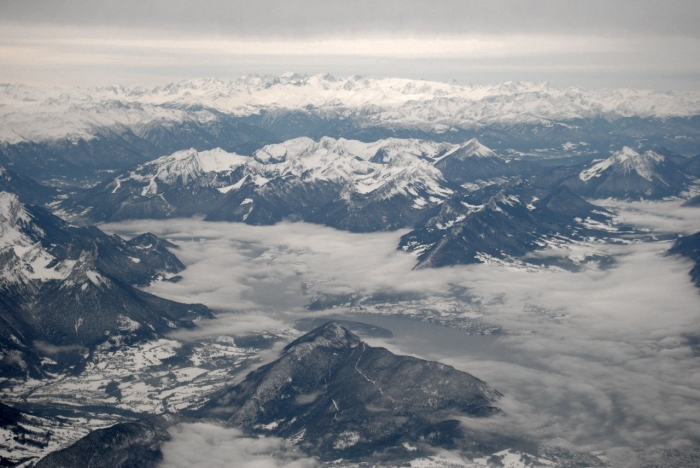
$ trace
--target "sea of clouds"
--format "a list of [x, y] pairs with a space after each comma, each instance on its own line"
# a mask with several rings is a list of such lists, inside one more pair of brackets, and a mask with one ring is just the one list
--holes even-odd
[[[297, 318], [312, 315], [305, 308], [312, 293], [368, 295], [379, 292], [408, 292], [445, 298], [458, 286], [480, 305], [481, 321], [503, 328], [505, 334], [494, 338], [488, 352], [467, 352], [440, 342], [418, 346], [421, 328], [416, 326], [416, 339], [369, 340], [397, 352], [444, 362], [483, 379], [506, 395], [499, 403], [507, 416], [463, 423], [483, 430], [523, 435], [551, 443], [564, 444], [583, 449], [602, 449], [613, 455], [643, 448], [689, 448], [700, 443], [700, 354], [695, 346], [700, 335], [700, 293], [689, 280], [690, 261], [666, 254], [672, 236], [700, 231], [700, 209], [681, 208], [678, 202], [654, 203], [603, 203], [617, 213], [619, 221], [645, 230], [644, 241], [632, 239], [626, 244], [587, 243], [541, 253], [547, 255], [601, 254], [614, 257], [614, 263], [605, 269], [592, 262], [575, 272], [554, 268], [535, 269], [483, 264], [413, 271], [417, 258], [395, 249], [403, 232], [356, 234], [304, 223], [285, 223], [262, 227], [233, 223], [210, 223], [195, 219], [126, 222], [102, 226], [106, 230], [127, 236], [148, 230], [179, 245], [178, 255], [187, 267], [178, 283], [158, 282], [147, 288], [150, 292], [179, 301], [203, 303], [220, 312], [218, 318], [181, 337], [185, 339], [286, 328]], [[201, 439], [203, 428], [195, 425], [180, 435]]]

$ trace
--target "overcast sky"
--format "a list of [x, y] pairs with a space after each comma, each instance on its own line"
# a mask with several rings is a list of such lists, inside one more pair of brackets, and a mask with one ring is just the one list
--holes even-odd
[[275, 74], [291, 71], [311, 74], [328, 72], [341, 76], [355, 74], [479, 82], [515, 80], [548, 81], [560, 85], [639, 87], [659, 89], [700, 89], [700, 2], [689, 0], [618, 0], [614, 1], [540, 0], [350, 0], [225, 1], [143, 0], [67, 0], [48, 2], [37, 0], [5, 0], [0, 3], [0, 81], [86, 85], [116, 83], [152, 85], [190, 77], [215, 76], [229, 79], [246, 73]]

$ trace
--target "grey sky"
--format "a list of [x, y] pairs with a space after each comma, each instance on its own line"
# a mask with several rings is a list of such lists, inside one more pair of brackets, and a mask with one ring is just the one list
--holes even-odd
[[39, 0], [3, 1], [3, 17], [8, 21], [60, 24], [83, 26], [104, 25], [134, 28], [160, 28], [258, 37], [281, 36], [337, 35], [376, 32], [428, 34], [461, 34], [469, 32], [498, 33], [528, 32], [541, 33], [599, 33], [616, 35], [633, 34], [658, 34], [700, 36], [697, 26], [699, 3], [693, 0], [603, 0], [488, 0], [295, 0], [291, 1], [271, 0], [236, 1], [224, 0], [196, 1], [186, 0], [136, 0], [112, 1], [68, 0], [49, 2]]
[[688, 0], [653, 1], [649, 0], [586, 1], [564, 0], [360, 0], [224, 1], [142, 0], [106, 1], [68, 0], [51, 2], [6, 0], [0, 4], [0, 81], [55, 82], [59, 84], [104, 84], [108, 82], [163, 82], [198, 76], [230, 77], [247, 73], [278, 73], [287, 72], [353, 74], [475, 81], [527, 80], [596, 86], [630, 86], [663, 89], [700, 89], [700, 2]]

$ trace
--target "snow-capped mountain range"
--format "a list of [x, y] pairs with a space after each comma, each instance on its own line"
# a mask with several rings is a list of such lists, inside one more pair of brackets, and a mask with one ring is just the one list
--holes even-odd
[[[352, 140], [324, 138], [317, 142], [308, 138], [300, 138], [263, 147], [250, 157], [217, 149], [209, 151], [184, 150], [137, 166], [63, 203], [64, 208], [97, 222], [139, 218], [166, 218], [199, 215], [210, 221], [232, 221], [258, 225], [274, 224], [285, 219], [300, 220], [357, 232], [414, 228], [401, 241], [400, 248], [418, 254], [420, 267], [436, 267], [454, 264], [516, 259], [541, 248], [581, 240], [588, 236], [606, 238], [616, 231], [608, 212], [583, 200], [580, 196], [601, 196], [625, 199], [675, 197], [693, 181], [674, 161], [688, 160], [651, 151], [640, 153], [626, 147], [602, 161], [586, 165], [555, 168], [552, 176], [549, 169], [515, 160], [506, 160], [474, 138], [460, 145], [412, 139], [389, 139], [368, 143]], [[529, 172], [534, 177], [513, 176]]]
[[[265, 146], [248, 157], [218, 149], [200, 152], [195, 150], [181, 151], [132, 168], [67, 202], [65, 207], [87, 209], [86, 216], [95, 221], [204, 215], [211, 220], [243, 221], [252, 224], [271, 224], [286, 218], [296, 218], [356, 231], [394, 229], [411, 225], [419, 213], [443, 200], [454, 192], [434, 163], [459, 151], [464, 164], [473, 150], [475, 160], [484, 160], [487, 154], [478, 152], [484, 148], [474, 140], [461, 145], [415, 140], [386, 139], [371, 143], [341, 139], [323, 138], [317, 142], [308, 138], [298, 138], [279, 144]], [[489, 153], [487, 159], [495, 159], [508, 166], [498, 155]]]
[[565, 185], [577, 195], [596, 198], [649, 199], [680, 195], [696, 179], [683, 171], [683, 164], [691, 159], [650, 151], [639, 153], [626, 147], [604, 160], [581, 166], [564, 166], [548, 169], [531, 162], [504, 158], [474, 138], [458, 145], [425, 140], [389, 138], [370, 143], [325, 137], [317, 141], [304, 137], [262, 147], [250, 156], [227, 152], [219, 148], [207, 151], [185, 150], [136, 166], [64, 201], [61, 207], [96, 222], [131, 219], [184, 217], [198, 215], [214, 221], [235, 221], [258, 225], [273, 224], [284, 219], [298, 219], [353, 231], [388, 230], [414, 226], [422, 213], [440, 204], [456, 192], [475, 189], [484, 184], [499, 184], [511, 177], [532, 177], [532, 185], [549, 190]]
[[114, 86], [78, 89], [40, 88], [8, 84], [0, 86], [0, 141], [15, 143], [28, 140], [36, 142], [54, 139], [89, 139], [103, 132], [128, 128], [137, 135], [154, 122], [181, 122], [186, 120], [204, 123], [217, 119], [216, 112], [237, 116], [243, 116], [282, 110], [307, 110], [351, 116], [361, 115], [370, 121], [397, 124], [421, 124], [438, 132], [450, 131], [451, 126], [468, 128], [497, 124], [538, 123], [592, 118], [615, 119], [623, 117], [686, 117], [700, 114], [700, 93], [665, 93], [628, 89], [587, 90], [579, 88], [557, 89], [545, 83], [510, 82], [492, 85], [473, 85], [393, 78], [377, 79], [358, 76], [336, 78], [327, 74], [312, 76], [287, 74], [277, 77], [245, 76], [235, 80], [206, 79], [190, 80], [152, 88]]
[[79, 89], [38, 88], [0, 83], [0, 164], [52, 185], [94, 186], [108, 173], [120, 172], [131, 165], [190, 148], [202, 151], [220, 147], [227, 151], [249, 155], [266, 145], [301, 137], [317, 139], [324, 137], [353, 139], [368, 142], [389, 138], [420, 139], [457, 144], [475, 137], [508, 157], [574, 158], [577, 162], [594, 159], [622, 146], [663, 146], [690, 157], [700, 153], [700, 93], [663, 93], [630, 89], [593, 91], [577, 88], [557, 89], [545, 83], [505, 83], [494, 85], [471, 85], [390, 78], [376, 79], [355, 76], [339, 79], [327, 75], [305, 76], [289, 74], [277, 77], [249, 76], [229, 81], [214, 79], [191, 80], [154, 88], [124, 87], [119, 86]]
[[623, 149], [615, 153], [609, 158], [581, 172], [579, 175], [580, 180], [587, 182], [594, 178], [600, 178], [608, 169], [613, 168], [626, 174], [635, 173], [639, 176], [651, 182], [656, 174], [654, 168], [660, 163], [665, 161], [665, 157], [652, 151], [648, 151], [642, 155], [628, 147], [624, 147]]

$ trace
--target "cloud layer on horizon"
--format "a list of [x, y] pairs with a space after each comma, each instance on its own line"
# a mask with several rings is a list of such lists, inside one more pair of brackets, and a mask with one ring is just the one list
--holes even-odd
[[58, 3], [34, 2], [7, 2], [0, 6], [0, 81], [34, 81], [68, 84], [161, 84], [178, 79], [206, 76], [230, 77], [250, 73], [279, 74], [285, 72], [352, 74], [472, 81], [545, 80], [587, 86], [586, 80], [595, 80], [591, 86], [648, 87], [659, 89], [700, 89], [700, 35], [696, 27], [700, 12], [697, 2], [678, 0], [667, 2], [654, 1], [589, 2], [541, 0], [529, 2], [506, 0], [492, 2], [447, 0], [432, 3], [424, 0], [369, 2], [298, 0], [291, 2], [261, 1], [228, 2], [213, 0], [204, 3], [152, 1], [118, 3], [99, 1], [72, 0]]

